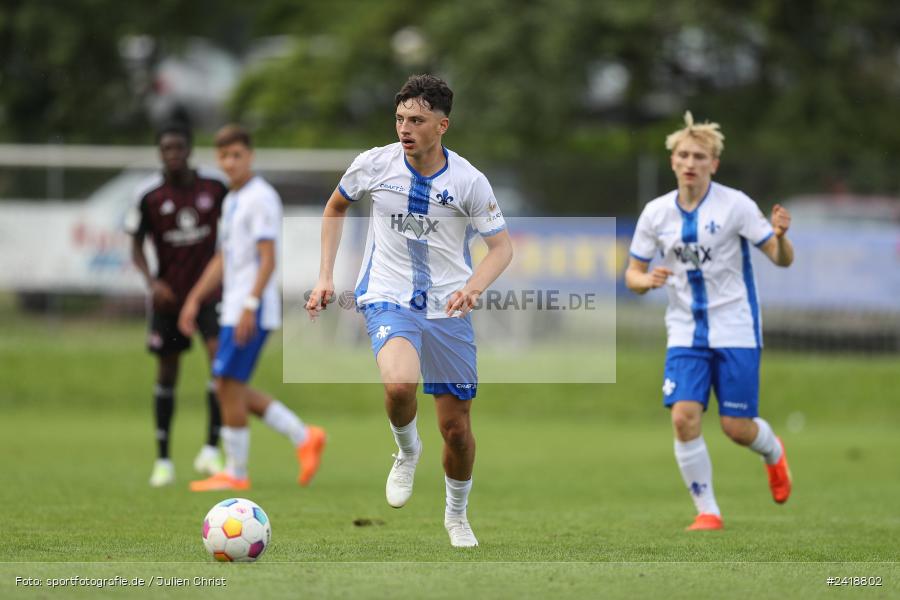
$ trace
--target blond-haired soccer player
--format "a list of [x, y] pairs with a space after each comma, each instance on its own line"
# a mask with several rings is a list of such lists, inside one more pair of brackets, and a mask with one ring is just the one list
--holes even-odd
[[[417, 386], [421, 371], [424, 393], [433, 395], [442, 438], [446, 496], [444, 523], [453, 547], [473, 547], [479, 544], [469, 524], [467, 509], [476, 447], [470, 420], [470, 409], [477, 390], [476, 349], [470, 311], [482, 293], [510, 263], [514, 249], [488, 179], [465, 159], [441, 144], [448, 127], [454, 94], [443, 80], [430, 75], [411, 76], [395, 96], [395, 120], [398, 142], [361, 153], [350, 166], [325, 206], [322, 233], [322, 254], [319, 280], [306, 306], [313, 317], [334, 298], [333, 270], [344, 216], [352, 203], [368, 195], [372, 200], [372, 219], [364, 257], [355, 293], [358, 308], [364, 314], [371, 343], [384, 385], [388, 417], [398, 450], [385, 487], [388, 504], [398, 509], [412, 496], [415, 470], [423, 449], [417, 432]], [[489, 247], [485, 259], [473, 270], [469, 255], [469, 239], [477, 232]]]
[[221, 433], [226, 460], [225, 470], [207, 479], [190, 483], [192, 491], [246, 490], [250, 485], [247, 469], [250, 439], [248, 412], [258, 415], [266, 425], [290, 439], [300, 463], [299, 483], [306, 486], [317, 471], [325, 441], [325, 433], [321, 428], [305, 424], [284, 404], [247, 385], [268, 334], [281, 326], [281, 300], [275, 276], [277, 250], [281, 229], [281, 200], [274, 188], [252, 170], [254, 154], [249, 133], [238, 125], [227, 125], [216, 134], [215, 143], [218, 163], [229, 179], [230, 190], [224, 201], [219, 250], [189, 294], [182, 309], [178, 324], [184, 335], [190, 335], [194, 327], [196, 313], [205, 298], [222, 282], [223, 291], [219, 345], [213, 367], [221, 408], [223, 425]]
[[[685, 113], [685, 126], [666, 137], [678, 188], [648, 203], [640, 215], [630, 250], [630, 261], [624, 277], [628, 288], [639, 294], [665, 286], [668, 296], [666, 323], [668, 338], [663, 387], [664, 405], [670, 408], [675, 437], [675, 456], [684, 481], [699, 513], [688, 530], [722, 529], [723, 523], [713, 490], [711, 461], [701, 431], [701, 418], [707, 407], [711, 387], [716, 392], [722, 429], [729, 438], [763, 456], [773, 500], [784, 504], [791, 492], [791, 479], [783, 444], [766, 421], [758, 416], [759, 367], [762, 342], [760, 311], [749, 246], [758, 247], [776, 266], [787, 267], [793, 262], [793, 246], [785, 235], [790, 225], [790, 213], [776, 204], [769, 222], [747, 194], [712, 181], [723, 149], [724, 138], [717, 123], [695, 124], [690, 112]], [[650, 271], [649, 264], [657, 257], [659, 263]]]

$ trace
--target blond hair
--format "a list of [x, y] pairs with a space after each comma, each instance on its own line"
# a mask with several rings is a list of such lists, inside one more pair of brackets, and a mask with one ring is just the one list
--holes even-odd
[[691, 111], [686, 111], [684, 115], [685, 127], [674, 132], [668, 135], [665, 143], [667, 150], [672, 151], [684, 140], [689, 137], [708, 148], [711, 152], [714, 158], [718, 158], [724, 149], [724, 136], [721, 131], [719, 123], [713, 123], [706, 121], [700, 124], [695, 124]]

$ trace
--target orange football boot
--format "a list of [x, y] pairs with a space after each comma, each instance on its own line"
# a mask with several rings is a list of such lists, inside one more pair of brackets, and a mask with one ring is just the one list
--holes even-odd
[[223, 471], [212, 476], [206, 479], [194, 481], [190, 483], [190, 490], [195, 492], [210, 491], [237, 490], [248, 490], [250, 487], [250, 482], [248, 478], [236, 478]]
[[722, 519], [719, 515], [708, 513], [699, 513], [694, 522], [684, 530], [689, 531], [720, 530], [724, 527]]
[[770, 490], [773, 498], [775, 502], [781, 504], [787, 501], [791, 493], [792, 487], [792, 479], [790, 470], [787, 461], [783, 442], [779, 437], [775, 437], [782, 449], [782, 453], [778, 462], [773, 465], [766, 464]]
[[322, 453], [326, 443], [326, 435], [324, 430], [320, 427], [309, 425], [307, 428], [307, 436], [305, 441], [296, 447], [296, 456], [300, 466], [300, 471], [298, 477], [298, 482], [301, 486], [305, 486], [309, 484], [315, 475], [319, 467]]

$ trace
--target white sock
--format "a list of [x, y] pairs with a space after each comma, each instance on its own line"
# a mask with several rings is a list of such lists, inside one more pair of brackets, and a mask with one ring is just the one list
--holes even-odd
[[263, 416], [264, 423], [277, 432], [287, 436], [295, 447], [301, 444], [306, 440], [307, 434], [306, 427], [298, 416], [292, 411], [279, 401], [273, 399], [266, 410]]
[[446, 504], [445, 517], [456, 516], [463, 516], [466, 514], [467, 502], [472, 485], [472, 479], [465, 481], [460, 481], [450, 478], [445, 475], [446, 498]]
[[406, 425], [399, 427], [390, 422], [391, 429], [402, 456], [412, 456], [418, 454], [421, 447], [416, 426], [417, 417], [415, 415], [412, 420]]
[[687, 442], [682, 442], [676, 439], [674, 444], [676, 460], [680, 469], [682, 477], [691, 495], [698, 513], [706, 513], [720, 515], [720, 511], [715, 499], [713, 489], [711, 460], [703, 437], [702, 435], [695, 439]]
[[247, 477], [247, 466], [249, 453], [250, 437], [250, 432], [248, 427], [233, 427], [223, 426], [220, 433], [226, 458], [226, 473], [232, 477], [243, 479]]
[[780, 460], [782, 453], [782, 449], [770, 425], [762, 418], [757, 417], [752, 420], [758, 425], [758, 435], [750, 445], [750, 449], [761, 455], [766, 463], [771, 465], [776, 463]]

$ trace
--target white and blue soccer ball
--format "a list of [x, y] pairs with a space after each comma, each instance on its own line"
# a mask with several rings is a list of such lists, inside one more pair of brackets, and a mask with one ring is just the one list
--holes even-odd
[[224, 562], [253, 562], [259, 559], [268, 547], [271, 540], [271, 525], [268, 517], [261, 507], [248, 499], [238, 498], [231, 498], [218, 503], [208, 512], [203, 522], [202, 535], [203, 543], [207, 550], [216, 560]]

